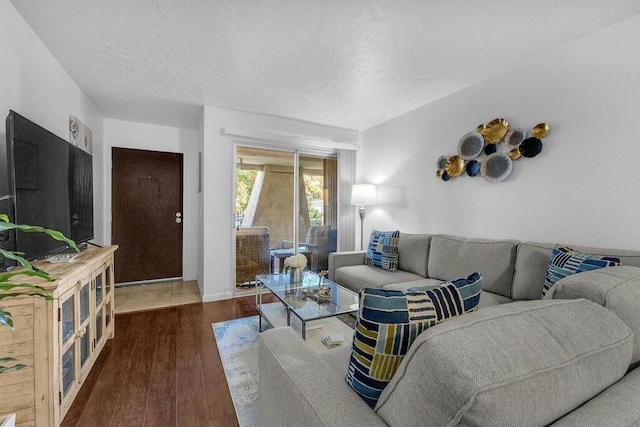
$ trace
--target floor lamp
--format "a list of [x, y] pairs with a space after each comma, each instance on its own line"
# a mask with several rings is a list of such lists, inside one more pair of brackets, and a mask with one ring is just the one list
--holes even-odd
[[359, 206], [359, 214], [361, 221], [361, 234], [360, 249], [363, 250], [363, 227], [366, 209], [365, 205], [372, 205], [376, 204], [376, 187], [372, 184], [355, 184], [352, 186], [351, 197], [351, 204]]

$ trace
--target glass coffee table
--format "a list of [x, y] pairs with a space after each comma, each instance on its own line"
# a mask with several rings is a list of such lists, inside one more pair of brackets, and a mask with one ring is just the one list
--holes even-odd
[[[355, 313], [358, 309], [358, 295], [351, 291], [329, 280], [311, 272], [304, 272], [302, 281], [297, 283], [291, 283], [289, 274], [273, 274], [256, 276], [256, 307], [259, 312], [259, 330], [262, 331], [262, 321], [263, 317], [274, 327], [283, 325], [292, 326], [292, 320], [299, 319], [302, 338], [306, 339], [308, 322], [325, 319], [348, 313]], [[279, 299], [279, 302], [262, 303], [262, 294], [265, 287]]]

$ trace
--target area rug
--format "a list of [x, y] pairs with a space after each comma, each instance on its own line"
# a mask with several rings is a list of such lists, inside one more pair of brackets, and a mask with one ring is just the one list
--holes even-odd
[[258, 341], [258, 315], [211, 324], [213, 329], [227, 381], [240, 427], [249, 427], [258, 426]]
[[[259, 427], [258, 400], [258, 325], [258, 315], [211, 324], [219, 351], [230, 392], [240, 427]], [[349, 326], [354, 327], [355, 318], [348, 314], [336, 316]], [[263, 317], [263, 330], [272, 327]]]

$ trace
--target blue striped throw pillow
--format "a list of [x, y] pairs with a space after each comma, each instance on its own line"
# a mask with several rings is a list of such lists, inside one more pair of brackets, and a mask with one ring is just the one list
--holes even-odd
[[610, 257], [606, 256], [589, 254], [574, 250], [565, 246], [558, 246], [552, 251], [543, 289], [542, 298], [544, 298], [549, 289], [558, 281], [565, 277], [581, 272], [594, 270], [606, 267], [621, 265], [620, 259], [616, 257]]
[[359, 313], [356, 323], [351, 356], [345, 380], [368, 405], [374, 408], [382, 391], [391, 379], [415, 338], [426, 329], [452, 317], [476, 310], [480, 299], [482, 280], [480, 274], [474, 273], [467, 277], [444, 282], [434, 289], [423, 291], [401, 291], [365, 288], [360, 291]]
[[398, 249], [400, 233], [398, 230], [394, 231], [384, 231], [372, 230], [366, 253], [365, 264], [375, 266], [393, 272], [397, 271], [398, 265]]

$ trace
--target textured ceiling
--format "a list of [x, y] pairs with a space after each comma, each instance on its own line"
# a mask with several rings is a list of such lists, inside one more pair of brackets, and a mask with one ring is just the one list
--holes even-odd
[[639, 0], [417, 0], [413, 1], [307, 0], [276, 1], [272, 0], [10, 0], [39, 37], [105, 117], [158, 124], [196, 128], [202, 105], [263, 113], [362, 130], [389, 119], [504, 71], [515, 63], [535, 56], [544, 62], [545, 52], [640, 13]]

